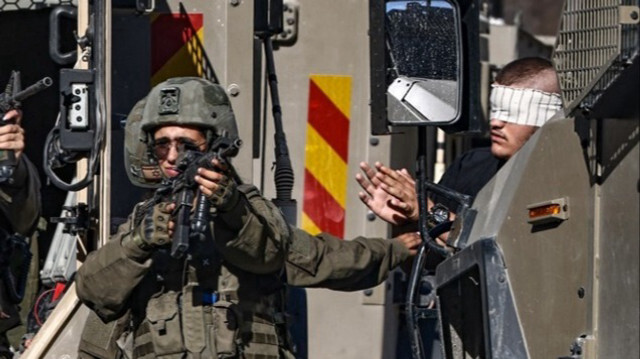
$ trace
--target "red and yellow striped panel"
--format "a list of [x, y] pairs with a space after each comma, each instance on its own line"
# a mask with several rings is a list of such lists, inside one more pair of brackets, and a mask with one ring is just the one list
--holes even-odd
[[310, 79], [309, 104], [306, 144], [304, 191], [302, 222], [302, 228], [312, 234], [326, 232], [342, 238], [344, 234], [346, 196], [348, 176], [347, 172], [350, 116], [351, 94], [351, 77], [339, 76], [312, 75]]
[[184, 76], [202, 76], [203, 72], [203, 15], [199, 13], [185, 14], [177, 13], [173, 14], [156, 14], [151, 21], [151, 87], [171, 77]]

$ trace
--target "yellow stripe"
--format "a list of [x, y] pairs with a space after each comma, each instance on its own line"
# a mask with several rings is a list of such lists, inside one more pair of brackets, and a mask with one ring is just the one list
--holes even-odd
[[316, 75], [312, 75], [310, 76], [313, 81], [329, 98], [344, 115], [350, 120], [351, 79], [351, 76], [338, 76]]
[[200, 44], [204, 43], [204, 30], [202, 27], [193, 38], [176, 52], [156, 73], [152, 74], [151, 85], [153, 86], [171, 77], [184, 76], [196, 76], [201, 77], [203, 73], [202, 65], [203, 61], [202, 48], [198, 46], [198, 41]]
[[322, 231], [303, 211], [302, 213], [302, 219], [301, 228], [312, 235], [316, 235], [322, 232]]
[[337, 202], [344, 208], [346, 204], [346, 193], [347, 165], [340, 157], [317, 132], [311, 125], [307, 124], [306, 158], [305, 163], [306, 169], [321, 183]]

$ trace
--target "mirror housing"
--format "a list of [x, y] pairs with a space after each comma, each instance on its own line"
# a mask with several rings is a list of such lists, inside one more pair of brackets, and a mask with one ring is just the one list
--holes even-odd
[[[479, 0], [398, 1], [394, 0], [370, 0], [370, 34], [371, 126], [372, 135], [389, 134], [391, 125], [414, 126], [430, 125], [440, 127], [448, 133], [480, 133], [485, 127], [480, 98], [481, 75], [479, 33]], [[387, 10], [390, 3], [407, 3], [424, 4], [431, 3], [431, 7], [446, 7], [452, 10], [452, 26], [446, 34], [440, 30], [437, 34], [428, 27], [419, 31], [419, 35], [428, 42], [429, 36], [438, 36], [439, 42], [435, 42], [437, 55], [423, 56], [426, 62], [417, 67], [428, 70], [422, 73], [408, 69], [405, 74], [397, 70], [397, 63], [393, 61], [394, 55], [387, 47], [389, 28], [387, 17]], [[433, 84], [443, 80], [453, 81], [455, 85], [452, 98], [450, 86], [437, 86]], [[441, 56], [441, 48], [446, 41], [452, 51], [444, 52], [445, 56]], [[415, 35], [412, 46], [406, 48], [425, 47], [422, 42], [415, 42]], [[442, 109], [443, 102], [455, 109], [455, 113]], [[419, 100], [419, 96], [425, 96], [423, 100]], [[400, 91], [403, 85], [406, 91]], [[419, 58], [412, 54], [413, 59]]]
[[408, 125], [414, 126], [455, 123], [459, 119], [461, 98], [461, 70], [460, 21], [456, 4], [449, 0], [386, 0], [385, 5], [385, 22], [387, 49], [390, 56], [391, 76], [396, 78], [387, 87], [387, 113], [390, 126]]

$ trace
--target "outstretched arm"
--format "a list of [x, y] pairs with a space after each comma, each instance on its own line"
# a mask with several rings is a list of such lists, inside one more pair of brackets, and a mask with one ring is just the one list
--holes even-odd
[[315, 236], [296, 228], [292, 228], [291, 244], [288, 252], [285, 266], [287, 281], [289, 285], [304, 287], [318, 287], [346, 291], [353, 291], [373, 287], [386, 279], [389, 272], [409, 257], [414, 254], [420, 242], [418, 234], [414, 232], [409, 232], [392, 239], [358, 237], [352, 240], [343, 240], [326, 233]]

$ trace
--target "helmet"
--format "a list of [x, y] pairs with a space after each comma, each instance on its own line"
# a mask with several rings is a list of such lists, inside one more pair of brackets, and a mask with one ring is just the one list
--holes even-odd
[[153, 88], [147, 97], [147, 102], [144, 108], [141, 129], [148, 133], [159, 126], [168, 125], [189, 125], [213, 130], [215, 134], [220, 135], [220, 131], [226, 131], [228, 136], [237, 138], [237, 128], [235, 119], [229, 99], [221, 85], [196, 77], [181, 77], [169, 79]]
[[238, 139], [238, 132], [234, 114], [228, 97], [222, 86], [198, 77], [179, 77], [169, 79], [155, 86], [146, 97], [139, 101], [132, 109], [127, 118], [125, 129], [125, 163], [127, 175], [133, 184], [144, 187], [157, 187], [162, 179], [162, 173], [152, 153], [150, 146], [154, 131], [159, 127], [169, 125], [192, 126], [204, 130], [209, 146], [217, 136], [226, 136], [233, 139]]

